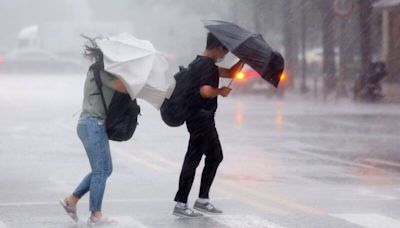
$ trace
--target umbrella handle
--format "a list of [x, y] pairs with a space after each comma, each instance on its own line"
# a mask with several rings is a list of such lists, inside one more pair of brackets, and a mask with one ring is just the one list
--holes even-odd
[[233, 77], [228, 85], [229, 89], [230, 87], [233, 82], [234, 78]]
[[232, 84], [236, 74], [240, 72], [243, 68], [245, 64], [244, 62], [241, 62], [237, 69], [236, 68], [235, 74], [232, 78], [229, 84], [228, 85], [229, 89], [231, 85]]

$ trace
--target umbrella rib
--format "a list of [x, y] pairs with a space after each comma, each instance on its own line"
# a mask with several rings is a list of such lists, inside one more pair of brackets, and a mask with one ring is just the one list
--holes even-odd
[[248, 37], [241, 42], [236, 46], [237, 47], [233, 49], [232, 52], [238, 48], [243, 44], [250, 39], [254, 37], [255, 36], [250, 36]]
[[[114, 40], [102, 40], [99, 42], [116, 42], [121, 45], [129, 47], [134, 47], [142, 50], [149, 51], [149, 49], [139, 45], [135, 44], [129, 44], [125, 42], [121, 42]], [[151, 48], [155, 50], [154, 46], [151, 44], [152, 47]], [[152, 49], [151, 51], [153, 51]]]
[[138, 58], [133, 59], [123, 62], [119, 62], [111, 66], [107, 67], [108, 69], [112, 69], [121, 65], [122, 64], [126, 64], [126, 62], [136, 60], [142, 59], [150, 56], [154, 54], [152, 53], [150, 54], [149, 54], [142, 56]]

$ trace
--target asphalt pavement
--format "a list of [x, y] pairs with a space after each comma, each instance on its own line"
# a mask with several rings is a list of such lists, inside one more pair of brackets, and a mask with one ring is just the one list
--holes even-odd
[[[303, 99], [297, 98], [279, 100], [261, 95], [249, 95], [237, 94], [234, 90], [231, 97], [220, 98], [216, 122], [224, 153], [224, 158], [211, 191], [211, 201], [225, 213], [219, 216], [205, 216], [199, 219], [182, 219], [172, 216], [173, 198], [177, 190], [179, 174], [187, 146], [189, 136], [185, 127], [173, 128], [167, 126], [162, 122], [159, 112], [143, 101], [138, 100], [142, 110], [137, 130], [132, 140], [122, 143], [111, 143], [114, 170], [108, 182], [103, 207], [105, 214], [116, 219], [119, 223], [116, 227], [186, 227], [245, 228], [250, 227], [285, 228], [400, 228], [400, 222], [400, 107], [395, 104], [365, 104], [344, 100], [326, 103], [314, 98]], [[76, 134], [76, 127], [82, 101], [84, 76], [70, 75], [57, 76], [19, 75], [7, 76], [1, 75], [0, 83], [0, 228], [86, 227], [85, 222], [89, 215], [87, 195], [78, 206], [80, 221], [77, 225], [68, 217], [60, 206], [58, 200], [68, 195], [90, 169], [84, 149]], [[203, 164], [201, 162], [190, 197], [190, 206], [194, 203], [199, 190], [199, 181]]]

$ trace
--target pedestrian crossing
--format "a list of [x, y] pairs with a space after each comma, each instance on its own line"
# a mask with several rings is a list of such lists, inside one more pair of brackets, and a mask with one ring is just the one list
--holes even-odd
[[265, 219], [263, 219], [257, 216], [247, 215], [248, 216], [232, 215], [221, 215], [223, 216], [214, 217], [213, 220], [217, 221], [217, 222], [232, 228], [285, 228], [281, 226], [271, 222]]
[[399, 228], [400, 226], [400, 221], [398, 221], [392, 218], [385, 216], [377, 214], [333, 214], [332, 216], [345, 220], [353, 224], [355, 224], [362, 227], [369, 228]]
[[[112, 218], [118, 221], [118, 225], [112, 226], [116, 228], [129, 228], [133, 227], [138, 228], [148, 228], [159, 227], [160, 223], [164, 223], [165, 227], [187, 227], [188, 224], [191, 227], [204, 227], [200, 224], [206, 224], [210, 227], [239, 228], [276, 228], [321, 227], [317, 225], [312, 224], [282, 225], [264, 218], [254, 215], [222, 215], [218, 216], [206, 216], [200, 219], [183, 219], [171, 217], [156, 218], [159, 220], [158, 224], [153, 224], [152, 219], [156, 219], [155, 218], [143, 217], [137, 218], [134, 216], [112, 216]], [[367, 213], [363, 214], [351, 213], [343, 213], [341, 214], [330, 214], [329, 216], [340, 220], [343, 227], [368, 228], [400, 228], [400, 221], [380, 214]], [[44, 224], [58, 224], [58, 227], [65, 227], [61, 225], [64, 224], [67, 228], [69, 223], [65, 222], [65, 217], [55, 217], [34, 218], [28, 227], [40, 227]], [[0, 228], [26, 227], [12, 222], [7, 227], [4, 222], [0, 221]], [[85, 227], [85, 221], [80, 221], [76, 227]], [[329, 223], [324, 225], [324, 227], [338, 227], [335, 225], [330, 225]]]
[[147, 226], [146, 226], [142, 223], [130, 216], [116, 216], [112, 218], [118, 221], [118, 227], [128, 227], [143, 228], [147, 228]]

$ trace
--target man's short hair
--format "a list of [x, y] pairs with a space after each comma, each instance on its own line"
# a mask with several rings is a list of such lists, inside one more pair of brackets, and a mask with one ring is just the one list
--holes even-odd
[[229, 50], [211, 33], [208, 33], [207, 38], [207, 42], [206, 49], [209, 50], [216, 48], [221, 47], [225, 50]]

